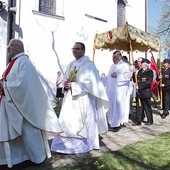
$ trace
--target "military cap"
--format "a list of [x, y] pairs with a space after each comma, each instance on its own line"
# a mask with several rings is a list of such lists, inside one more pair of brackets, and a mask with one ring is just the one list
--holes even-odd
[[143, 58], [145, 59], [142, 59], [141, 63], [143, 63], [150, 64], [151, 62], [147, 59]]
[[164, 59], [163, 63], [169, 63], [170, 65], [170, 59], [166, 58], [167, 59]]

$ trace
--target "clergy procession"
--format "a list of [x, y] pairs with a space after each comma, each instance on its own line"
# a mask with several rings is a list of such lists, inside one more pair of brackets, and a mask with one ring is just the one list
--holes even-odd
[[[112, 59], [112, 63], [108, 71], [102, 78], [94, 62], [91, 61], [89, 57], [85, 55], [86, 48], [84, 43], [76, 41], [72, 48], [73, 60], [67, 67], [66, 71], [63, 73], [63, 77], [59, 79], [57, 85], [62, 95], [62, 99], [60, 112], [58, 117], [47, 94], [43, 86], [35, 67], [30, 60], [24, 49], [24, 45], [22, 41], [18, 39], [11, 39], [7, 47], [8, 55], [10, 61], [5, 70], [0, 81], [0, 166], [11, 168], [16, 165], [28, 160], [38, 165], [42, 163], [47, 159], [51, 157], [53, 153], [72, 154], [87, 153], [93, 150], [100, 150], [99, 136], [110, 131], [117, 133], [123, 128], [126, 128], [126, 123], [131, 123], [132, 126], [151, 126], [154, 124], [153, 115], [153, 103], [158, 107], [157, 102], [159, 98], [163, 104], [160, 106], [163, 111], [159, 119], [164, 119], [169, 115], [170, 99], [170, 60], [166, 58], [163, 62], [163, 68], [159, 71], [156, 65], [153, 65], [150, 60], [140, 57], [132, 64], [123, 57], [122, 52], [117, 50], [110, 53]], [[61, 96], [56, 95], [57, 99]], [[157, 95], [155, 98], [155, 91]]]

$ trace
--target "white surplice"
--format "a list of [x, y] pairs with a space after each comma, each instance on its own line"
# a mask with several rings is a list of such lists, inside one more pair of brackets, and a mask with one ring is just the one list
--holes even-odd
[[79, 153], [84, 153], [89, 151], [93, 149], [99, 149], [99, 134], [105, 133], [108, 129], [106, 117], [106, 112], [108, 108], [108, 100], [105, 89], [102, 82], [98, 72], [94, 64], [90, 60], [87, 56], [83, 56], [78, 60], [71, 62], [66, 72], [66, 79], [68, 79], [70, 72], [76, 68], [77, 71], [76, 82], [72, 82], [71, 86], [71, 90], [68, 90], [64, 98], [59, 118], [60, 123], [64, 132], [60, 137], [58, 136], [53, 140], [51, 148], [52, 151], [70, 154]]
[[[108, 75], [106, 86], [106, 91], [110, 102], [109, 102], [108, 121], [111, 127], [118, 127], [123, 123], [126, 121], [127, 121], [127, 115], [125, 114], [129, 114], [130, 97], [129, 96], [130, 78], [131, 80], [132, 74], [131, 69], [129, 64], [121, 60], [118, 64], [113, 64], [110, 68]], [[114, 72], [118, 73], [116, 78], [112, 78], [111, 75]]]
[[13, 58], [17, 58], [9, 73], [6, 78], [3, 85], [4, 87], [4, 95], [0, 104], [0, 165], [6, 164], [10, 167], [21, 162], [26, 160], [30, 160], [36, 163], [40, 163], [47, 158], [51, 156], [50, 150], [48, 145], [47, 136], [52, 137], [52, 133], [55, 136], [62, 132], [60, 124], [49, 99], [42, 85], [35, 68], [32, 64], [28, 57], [24, 53], [20, 53]]

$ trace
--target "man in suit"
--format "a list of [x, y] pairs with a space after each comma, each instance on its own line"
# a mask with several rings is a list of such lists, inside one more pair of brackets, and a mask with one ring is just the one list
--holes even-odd
[[141, 63], [142, 63], [141, 68], [138, 72], [137, 75], [138, 86], [137, 87], [137, 97], [140, 99], [141, 107], [139, 107], [137, 112], [136, 119], [135, 123], [131, 124], [134, 126], [137, 125], [141, 125], [142, 120], [142, 116], [144, 112], [145, 112], [147, 119], [145, 125], [149, 125], [153, 124], [153, 117], [152, 113], [151, 102], [150, 100], [152, 95], [151, 92], [151, 84], [153, 80], [153, 71], [149, 69], [149, 67], [150, 61], [147, 59], [143, 59]]
[[164, 67], [162, 71], [162, 84], [160, 86], [162, 87], [163, 97], [163, 114], [162, 112], [161, 117], [162, 119], [166, 118], [167, 115], [169, 115], [169, 111], [167, 110], [169, 110], [170, 100], [170, 66], [169, 68], [170, 61], [169, 59], [165, 59], [163, 62]]

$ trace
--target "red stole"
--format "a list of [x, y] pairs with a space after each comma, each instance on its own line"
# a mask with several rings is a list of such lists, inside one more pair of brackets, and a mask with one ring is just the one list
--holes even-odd
[[[6, 78], [12, 67], [17, 58], [13, 59], [12, 59], [10, 63], [8, 65], [4, 73], [3, 73], [1, 81], [4, 81], [2, 80], [6, 81]], [[4, 90], [2, 89], [0, 89], [0, 102], [4, 94]]]

